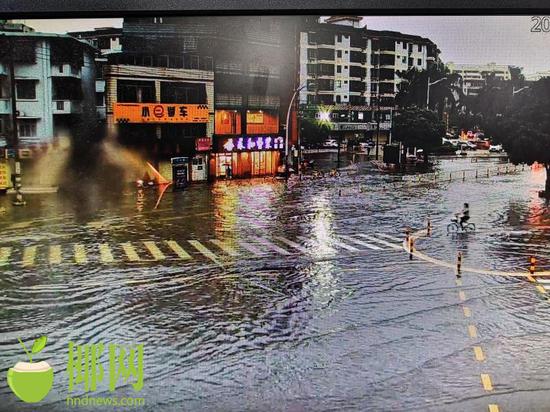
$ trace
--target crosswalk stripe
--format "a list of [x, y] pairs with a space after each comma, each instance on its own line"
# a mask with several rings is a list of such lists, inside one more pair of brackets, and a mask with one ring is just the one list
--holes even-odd
[[135, 249], [131, 243], [130, 242], [126, 242], [121, 244], [121, 246], [125, 253], [129, 261], [133, 262], [137, 261], [141, 260], [140, 259]]
[[22, 267], [26, 267], [34, 265], [37, 250], [37, 246], [29, 246], [24, 248], [23, 254]]
[[268, 240], [262, 237], [257, 237], [259, 238], [254, 239], [261, 243], [273, 250], [281, 254], [286, 255], [290, 255], [290, 252], [274, 244]]
[[11, 255], [12, 248], [10, 247], [3, 247], [1, 248], [0, 249], [0, 265], [4, 265], [8, 263], [9, 258]]
[[192, 259], [192, 256], [185, 251], [177, 242], [172, 240], [171, 240], [166, 241], [166, 242], [169, 248], [181, 259], [187, 260]]
[[360, 251], [359, 249], [352, 246], [350, 246], [333, 238], [331, 238], [329, 242], [330, 242], [331, 245], [334, 245], [350, 251]]
[[224, 242], [218, 239], [210, 239], [210, 242], [217, 246], [226, 253], [231, 256], [238, 256], [239, 252], [227, 242]]
[[537, 277], [536, 280], [538, 283], [545, 284], [550, 284], [550, 279], [548, 278]]
[[304, 253], [309, 253], [307, 249], [301, 245], [286, 238], [277, 236], [276, 239], [287, 245]]
[[252, 244], [244, 241], [240, 241], [242, 242], [238, 242], [240, 246], [242, 248], [247, 250], [255, 255], [259, 256], [261, 255], [265, 255], [265, 252], [261, 251], [259, 248]]
[[147, 249], [151, 254], [154, 258], [156, 260], [163, 260], [166, 258], [162, 251], [157, 246], [154, 241], [143, 241], [143, 243]]
[[75, 244], [74, 247], [74, 254], [75, 262], [78, 264], [83, 264], [88, 262], [86, 251], [84, 245], [80, 244]]
[[[330, 247], [329, 245], [328, 242], [322, 244], [322, 247], [325, 251], [326, 252], [333, 254], [331, 253], [336, 253], [336, 251], [332, 246], [332, 242], [330, 243]], [[304, 236], [298, 236], [297, 238], [302, 241], [307, 243], [308, 242], [312, 240]], [[314, 247], [318, 247], [321, 245], [318, 243]]]
[[218, 264], [219, 264], [218, 256], [216, 255], [205, 246], [199, 241], [195, 240], [188, 240], [189, 243], [202, 254], [214, 262]]
[[401, 245], [397, 245], [375, 237], [370, 236], [365, 234], [360, 233], [356, 235], [359, 236], [366, 238], [370, 240], [389, 247], [396, 249], [402, 249]]
[[115, 260], [112, 253], [109, 245], [105, 243], [101, 243], [103, 244], [99, 244], [100, 259], [102, 263], [111, 263]]
[[59, 264], [62, 262], [62, 258], [61, 247], [60, 245], [51, 245], [49, 249], [49, 263], [52, 264]]
[[362, 240], [355, 239], [349, 236], [340, 235], [339, 237], [347, 240], [353, 243], [375, 250], [381, 250], [381, 248], [379, 247], [366, 242], [360, 241]]
[[404, 239], [405, 238], [401, 239], [394, 236], [389, 235], [382, 233], [376, 233], [376, 235], [382, 237], [393, 240], [397, 242], [403, 243]]

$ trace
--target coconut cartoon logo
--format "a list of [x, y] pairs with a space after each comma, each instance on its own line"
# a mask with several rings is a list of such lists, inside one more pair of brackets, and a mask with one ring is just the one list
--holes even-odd
[[9, 386], [16, 396], [23, 401], [29, 403], [35, 403], [40, 401], [45, 398], [51, 389], [53, 384], [53, 370], [47, 362], [42, 361], [33, 363], [32, 356], [43, 350], [47, 341], [47, 336], [42, 336], [34, 341], [30, 353], [20, 338], [19, 342], [29, 358], [29, 362], [17, 362], [15, 366], [9, 369], [7, 374], [7, 378]]

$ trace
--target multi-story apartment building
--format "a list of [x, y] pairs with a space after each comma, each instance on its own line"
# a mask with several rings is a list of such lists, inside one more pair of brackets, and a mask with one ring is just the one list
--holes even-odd
[[358, 16], [335, 16], [320, 22], [318, 18], [310, 18], [302, 28], [299, 39], [300, 83], [306, 87], [301, 91], [299, 99], [302, 110], [310, 115], [330, 111], [333, 136], [341, 139], [352, 137], [360, 139], [378, 137], [382, 144], [387, 141], [391, 127], [391, 113], [395, 106], [395, 98], [400, 80], [399, 73], [412, 69], [426, 70], [432, 64], [438, 61], [439, 50], [429, 39], [397, 32], [368, 30], [361, 22], [362, 18]]
[[8, 31], [0, 33], [0, 133], [8, 146], [13, 143], [12, 138], [13, 134], [11, 125], [12, 105], [10, 64], [13, 59], [15, 85], [17, 134], [20, 148], [30, 148], [51, 143], [61, 134], [76, 135], [81, 129], [82, 122], [95, 121], [95, 79], [94, 48], [88, 44], [65, 35], [34, 32]]
[[121, 39], [122, 35], [122, 28], [104, 27], [89, 31], [71, 32], [66, 33], [71, 36], [89, 42], [98, 50], [95, 58], [96, 72], [96, 106], [99, 119], [104, 122], [106, 118], [105, 80], [103, 76], [103, 66], [108, 62], [107, 56], [114, 53], [120, 53], [122, 49]]
[[117, 136], [119, 142], [139, 152], [143, 158], [155, 164], [166, 179], [173, 180], [170, 159], [174, 157], [184, 157], [188, 159], [185, 181], [207, 181], [207, 156], [210, 151], [212, 135], [214, 130], [214, 101], [213, 82], [214, 76], [211, 63], [195, 60], [196, 68], [189, 68], [184, 65], [182, 59], [177, 60], [175, 56], [160, 56], [132, 53], [120, 53], [109, 56], [109, 64], [104, 66], [104, 75], [106, 83], [106, 99], [107, 127], [112, 134]]
[[[128, 18], [123, 21], [123, 48], [125, 54], [148, 55], [142, 65], [150, 65], [149, 59], [161, 59], [167, 67], [182, 66], [188, 69], [207, 68], [213, 72], [214, 92], [214, 129], [211, 137], [198, 129], [193, 139], [211, 138], [211, 150], [208, 156], [208, 172], [210, 178], [223, 177], [229, 173], [236, 178], [274, 174], [282, 161], [287, 110], [296, 84], [297, 63], [296, 58], [296, 34], [298, 17], [247, 16], [228, 19], [221, 17], [174, 17]], [[296, 137], [296, 123], [293, 116], [291, 139]], [[191, 137], [176, 136], [180, 141]], [[156, 135], [150, 135], [151, 142], [156, 140]]]
[[509, 65], [499, 65], [495, 63], [481, 64], [457, 64], [453, 62], [446, 63], [446, 66], [450, 73], [456, 73], [460, 75], [462, 79], [462, 87], [464, 95], [478, 95], [480, 90], [486, 85], [487, 78], [491, 76], [499, 80], [511, 80], [511, 73]]

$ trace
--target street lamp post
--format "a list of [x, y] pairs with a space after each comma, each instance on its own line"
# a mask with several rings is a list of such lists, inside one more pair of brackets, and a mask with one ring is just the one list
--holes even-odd
[[293, 104], [297, 94], [307, 85], [303, 85], [296, 89], [295, 89], [288, 107], [286, 119], [286, 125], [285, 148], [285, 176], [288, 180], [289, 172], [289, 137], [290, 115]]
[[433, 82], [430, 82], [430, 77], [428, 77], [427, 89], [426, 108], [429, 109], [430, 88], [430, 86], [431, 86], [440, 82], [447, 79], [448, 78], [444, 77]]

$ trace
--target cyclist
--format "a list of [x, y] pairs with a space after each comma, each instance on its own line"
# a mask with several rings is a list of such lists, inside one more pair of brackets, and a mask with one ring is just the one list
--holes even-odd
[[468, 203], [464, 203], [463, 209], [462, 209], [459, 223], [461, 227], [462, 230], [464, 230], [464, 224], [467, 223], [470, 218], [469, 204]]

